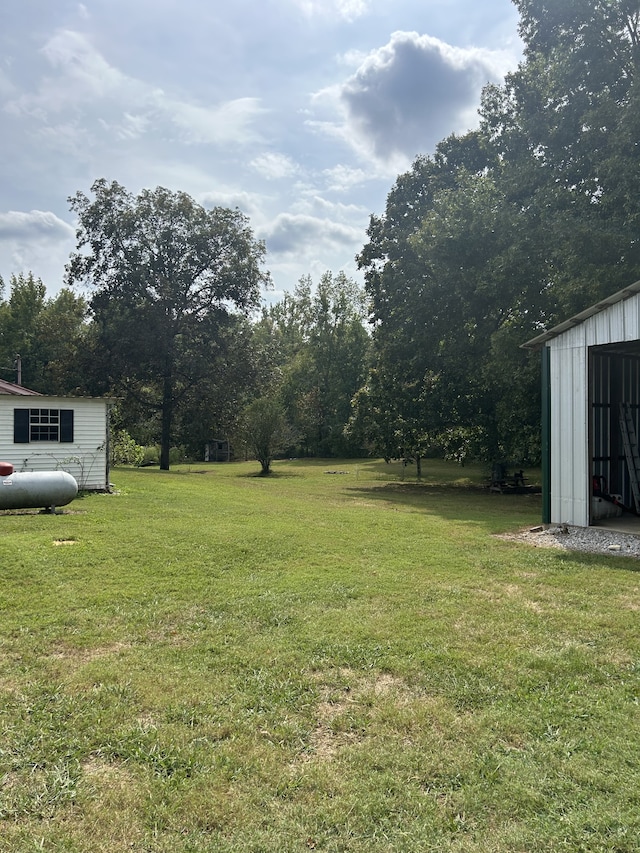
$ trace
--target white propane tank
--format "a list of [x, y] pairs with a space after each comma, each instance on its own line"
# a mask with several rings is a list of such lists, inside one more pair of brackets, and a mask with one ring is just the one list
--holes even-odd
[[63, 506], [69, 503], [77, 496], [78, 486], [74, 477], [65, 471], [35, 472], [14, 472], [13, 467], [10, 463], [0, 462], [0, 509], [42, 508], [54, 511], [56, 507]]

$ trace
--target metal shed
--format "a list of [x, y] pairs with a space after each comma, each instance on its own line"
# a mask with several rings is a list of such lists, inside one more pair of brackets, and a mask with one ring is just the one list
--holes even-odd
[[[636, 441], [640, 431], [640, 282], [636, 282], [527, 342], [522, 347], [542, 350], [543, 420], [543, 522], [588, 526], [623, 513], [626, 519], [634, 518], [638, 507], [640, 463]], [[606, 507], [599, 496], [602, 487], [607, 491]], [[622, 511], [618, 505], [626, 506], [631, 512]]]
[[208, 462], [229, 462], [233, 457], [233, 449], [228, 439], [219, 439], [213, 438], [205, 444], [204, 460]]

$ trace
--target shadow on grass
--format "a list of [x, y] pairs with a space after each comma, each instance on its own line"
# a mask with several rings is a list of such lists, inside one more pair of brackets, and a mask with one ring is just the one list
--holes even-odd
[[4, 509], [0, 510], [0, 517], [25, 516], [37, 517], [48, 516], [55, 518], [62, 516], [75, 515], [86, 515], [86, 509], [75, 509], [65, 506], [53, 512], [45, 508], [22, 508]]
[[493, 493], [486, 487], [474, 484], [470, 485], [459, 485], [445, 484], [439, 485], [416, 483], [385, 483], [378, 486], [347, 486], [345, 493], [356, 498], [393, 504], [407, 509], [439, 516], [445, 519], [481, 523], [492, 522], [489, 526], [494, 529], [496, 519], [500, 520], [500, 527], [528, 523], [520, 517], [525, 514], [539, 514], [541, 510], [541, 495], [533, 491], [524, 493], [500, 494]]
[[568, 556], [573, 563], [581, 564], [586, 568], [603, 568], [603, 560], [607, 569], [636, 573], [640, 573], [640, 559], [636, 556], [622, 552], [613, 553], [609, 552], [598, 552], [594, 553], [575, 550], [568, 547], [566, 550], [553, 550], [553, 556], [557, 562], [565, 562]]
[[235, 475], [238, 479], [254, 479], [268, 481], [292, 479], [297, 479], [304, 476], [304, 472], [280, 471], [271, 470], [267, 475], [258, 470], [247, 472], [239, 473]]

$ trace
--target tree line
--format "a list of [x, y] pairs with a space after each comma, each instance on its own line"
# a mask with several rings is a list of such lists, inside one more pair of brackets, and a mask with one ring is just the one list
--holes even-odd
[[[317, 283], [305, 276], [294, 291], [260, 312], [261, 291], [271, 281], [264, 267], [266, 251], [240, 210], [203, 209], [186, 194], [159, 188], [134, 196], [116, 182], [96, 181], [91, 198], [79, 192], [69, 200], [78, 221], [77, 248], [67, 267], [65, 287], [54, 299], [46, 299], [44, 286], [31, 275], [12, 277], [9, 293], [0, 293], [0, 366], [6, 379], [20, 354], [23, 384], [48, 393], [112, 394], [118, 398], [116, 425], [139, 445], [160, 444], [160, 467], [168, 467], [172, 444], [198, 458], [207, 440], [220, 435], [250, 444], [266, 472], [275, 451], [322, 456], [374, 453], [390, 458], [422, 458], [432, 454], [533, 464], [540, 458], [538, 361], [519, 347], [525, 340], [640, 277], [640, 107], [638, 89], [640, 6], [629, 0], [516, 0], [525, 55], [517, 70], [483, 91], [478, 130], [441, 141], [432, 156], [420, 155], [389, 191], [384, 213], [371, 216], [366, 243], [356, 258], [365, 278], [362, 289], [342, 273], [326, 272]], [[79, 284], [86, 285], [88, 298], [76, 294]]]
[[[107, 262], [109, 287], [96, 284], [88, 300], [67, 287], [48, 300], [43, 282], [30, 274], [11, 277], [7, 294], [0, 285], [0, 376], [45, 394], [111, 396], [117, 401], [112, 413], [112, 428], [121, 459], [138, 464], [151, 460], [167, 470], [178, 448], [184, 458], [202, 459], [206, 443], [214, 439], [230, 440], [237, 453], [250, 452], [268, 474], [274, 454], [285, 451], [291, 455], [320, 456], [362, 455], [361, 448], [345, 436], [344, 428], [351, 411], [351, 399], [364, 380], [369, 344], [363, 290], [342, 273], [325, 273], [316, 284], [307, 276], [280, 301], [260, 309], [260, 288], [265, 275], [258, 269], [263, 247], [253, 240], [255, 266], [248, 268], [247, 287], [233, 294], [225, 284], [208, 291], [199, 278], [200, 270], [213, 268], [212, 258], [197, 263], [170, 281], [148, 273], [153, 264], [166, 268], [181, 261], [184, 245], [173, 256], [174, 217], [163, 241], [156, 233], [146, 236], [147, 247], [167, 257], [138, 260], [138, 249], [130, 251], [123, 236], [116, 237], [119, 249]], [[94, 261], [83, 244], [70, 263], [67, 276], [86, 275], [86, 265]], [[164, 205], [176, 202], [201, 215], [193, 200], [159, 189], [152, 194]], [[122, 187], [97, 182], [95, 203], [103, 204], [102, 191], [126, 193]], [[244, 218], [234, 211], [234, 227], [247, 227]], [[222, 252], [228, 264], [235, 252], [225, 243]], [[141, 263], [142, 270], [122, 269], [121, 264]], [[244, 245], [233, 262], [244, 262]], [[139, 200], [128, 195], [127, 203], [136, 208]], [[77, 273], [76, 261], [84, 267]]]

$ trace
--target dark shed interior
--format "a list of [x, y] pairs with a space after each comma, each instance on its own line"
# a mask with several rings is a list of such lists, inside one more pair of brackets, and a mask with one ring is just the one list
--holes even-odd
[[601, 491], [606, 495], [606, 499], [622, 505], [622, 514], [618, 517], [600, 519], [596, 511], [597, 503], [592, 502], [590, 523], [635, 530], [640, 533], [640, 521], [638, 504], [640, 465], [636, 441], [640, 431], [640, 340], [589, 347], [589, 409], [591, 413], [589, 449], [593, 496]]

